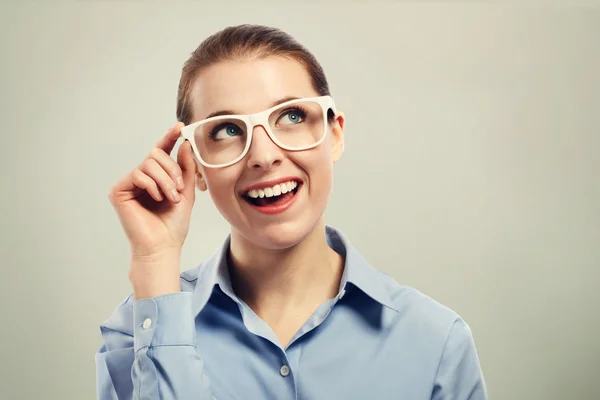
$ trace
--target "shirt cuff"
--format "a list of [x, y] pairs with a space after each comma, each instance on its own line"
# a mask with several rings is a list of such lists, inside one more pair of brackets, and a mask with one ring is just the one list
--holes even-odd
[[184, 345], [195, 346], [195, 325], [191, 310], [192, 292], [179, 292], [162, 295], [152, 298], [138, 299], [133, 305], [134, 337], [134, 346], [135, 352], [144, 347], [169, 346]]

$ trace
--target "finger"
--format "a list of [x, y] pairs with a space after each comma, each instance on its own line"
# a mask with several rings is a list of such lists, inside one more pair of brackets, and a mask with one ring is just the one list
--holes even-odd
[[171, 178], [163, 168], [159, 165], [157, 161], [151, 158], [147, 158], [141, 165], [139, 169], [155, 181], [162, 192], [164, 194], [172, 201], [176, 203], [180, 201], [180, 196], [176, 188], [175, 182]]
[[190, 142], [186, 140], [180, 147], [178, 153], [178, 162], [182, 169], [185, 187], [185, 191], [186, 195], [194, 195], [195, 191], [195, 175], [197, 170], [197, 166], [194, 157], [193, 151]]
[[172, 151], [176, 143], [179, 138], [181, 133], [181, 129], [185, 124], [182, 122], [178, 122], [176, 125], [169, 129], [165, 135], [157, 142], [156, 147], [163, 150], [165, 153], [170, 154]]
[[182, 190], [184, 186], [183, 175], [182, 170], [180, 166], [172, 157], [159, 148], [157, 147], [150, 152], [149, 158], [156, 160], [159, 165], [163, 168], [175, 183], [177, 189]]
[[161, 202], [164, 198], [159, 189], [155, 181], [139, 169], [136, 168], [132, 173], [132, 182], [134, 186], [140, 189], [147, 191], [152, 198], [157, 202]]
[[194, 159], [193, 150], [191, 144], [186, 140], [180, 147], [178, 153], [178, 164], [181, 166], [185, 181], [190, 181], [193, 183], [196, 170], [196, 164]]
[[[109, 200], [114, 206], [117, 202], [125, 200], [129, 200], [138, 196], [140, 190], [144, 190], [135, 185], [134, 178], [134, 170], [121, 178], [119, 180], [111, 189], [109, 192]], [[139, 179], [137, 183], [142, 183]]]

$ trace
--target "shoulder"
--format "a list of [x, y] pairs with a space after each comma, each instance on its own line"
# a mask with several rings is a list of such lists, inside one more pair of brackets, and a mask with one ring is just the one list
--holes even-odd
[[470, 327], [461, 315], [457, 312], [414, 287], [401, 284], [385, 273], [378, 271], [380, 280], [389, 296], [390, 304], [394, 309], [385, 313], [388, 336], [394, 348], [400, 349], [402, 354], [411, 355], [423, 365], [431, 365], [440, 375], [456, 373], [463, 375], [478, 376], [480, 368], [474, 339]]
[[403, 329], [412, 330], [414, 335], [422, 338], [427, 341], [436, 342], [443, 345], [448, 339], [451, 334], [470, 334], [468, 327], [459, 313], [412, 286], [401, 284], [386, 273], [378, 271], [379, 278], [386, 292], [389, 296], [392, 305], [396, 312], [394, 323], [399, 325]]

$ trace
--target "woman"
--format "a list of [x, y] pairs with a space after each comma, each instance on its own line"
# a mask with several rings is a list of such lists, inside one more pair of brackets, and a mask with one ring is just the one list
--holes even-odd
[[[109, 197], [131, 244], [131, 264], [129, 275], [133, 290], [101, 327], [104, 343], [96, 356], [98, 395], [101, 399], [481, 399], [488, 398], [471, 332], [463, 320], [454, 312], [371, 267], [338, 230], [325, 224], [323, 216], [332, 188], [333, 165], [343, 153], [344, 114], [336, 109], [322, 68], [310, 53], [286, 33], [265, 26], [243, 25], [224, 29], [205, 40], [184, 65], [179, 87], [177, 113], [179, 123], [169, 130], [138, 168], [127, 174], [111, 189]], [[180, 274], [180, 252], [188, 231], [196, 190], [208, 191], [218, 209], [232, 227], [220, 250], [200, 266]], [[176, 162], [169, 155], [180, 137], [186, 139], [179, 149]]]

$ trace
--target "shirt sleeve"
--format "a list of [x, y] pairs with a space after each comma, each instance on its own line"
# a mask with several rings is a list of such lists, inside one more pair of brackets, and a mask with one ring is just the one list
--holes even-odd
[[132, 305], [131, 297], [120, 305], [108, 321], [100, 326], [104, 343], [96, 355], [97, 394], [98, 400], [129, 400], [214, 399], [210, 390], [208, 377], [204, 373], [203, 361], [199, 355], [195, 343], [195, 325], [191, 310], [192, 292], [181, 292], [163, 295], [153, 298], [136, 300]]
[[459, 317], [454, 323], [450, 331], [441, 359], [434, 385], [432, 396], [432, 400], [487, 400], [488, 396], [485, 382], [470, 327]]

